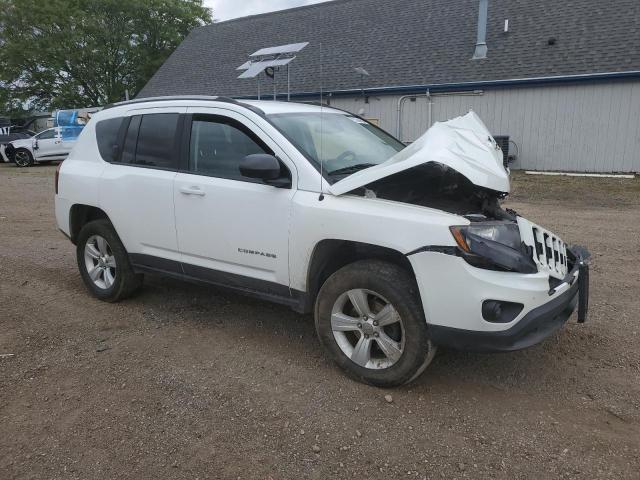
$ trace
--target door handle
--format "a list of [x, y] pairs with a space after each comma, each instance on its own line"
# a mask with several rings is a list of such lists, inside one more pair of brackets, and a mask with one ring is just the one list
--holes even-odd
[[206, 195], [206, 193], [198, 187], [192, 186], [194, 187], [184, 187], [180, 188], [179, 192], [185, 195], [204, 196]]

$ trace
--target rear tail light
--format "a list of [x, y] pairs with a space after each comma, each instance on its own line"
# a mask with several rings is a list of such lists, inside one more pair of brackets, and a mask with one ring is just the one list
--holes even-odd
[[57, 195], [59, 192], [59, 182], [60, 170], [63, 163], [64, 162], [60, 162], [60, 163], [57, 167], [55, 173], [55, 194]]

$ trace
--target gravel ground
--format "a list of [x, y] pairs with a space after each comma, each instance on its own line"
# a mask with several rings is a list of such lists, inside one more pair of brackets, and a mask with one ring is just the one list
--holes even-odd
[[211, 288], [193, 286], [158, 277], [147, 277], [145, 289], [133, 299], [116, 305], [102, 303], [87, 295], [76, 269], [73, 246], [57, 231], [52, 211], [54, 166], [19, 170], [11, 165], [0, 165], [0, 477], [4, 479], [205, 478], [280, 479], [325, 478], [640, 478], [640, 279], [637, 262], [640, 251], [640, 182], [515, 176], [514, 196], [507, 205], [563, 235], [567, 241], [585, 244], [594, 255], [590, 322], [580, 327], [573, 317], [565, 329], [539, 346], [513, 354], [485, 355], [441, 351], [425, 374], [409, 387], [385, 391], [349, 381], [325, 359], [315, 337], [312, 319], [284, 308]]

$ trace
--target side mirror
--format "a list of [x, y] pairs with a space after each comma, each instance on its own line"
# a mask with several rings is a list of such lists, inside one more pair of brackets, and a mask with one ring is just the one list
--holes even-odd
[[241, 174], [245, 177], [259, 179], [270, 185], [280, 188], [288, 188], [292, 185], [290, 179], [282, 175], [281, 166], [279, 161], [275, 156], [267, 154], [253, 154], [245, 157], [241, 162], [239, 168]]
[[36, 150], [38, 149], [38, 141], [39, 140], [35, 139], [33, 141], [33, 149]]

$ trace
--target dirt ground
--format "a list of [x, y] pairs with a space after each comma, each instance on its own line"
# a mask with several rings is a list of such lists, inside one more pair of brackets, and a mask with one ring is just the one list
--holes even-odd
[[[576, 325], [574, 316], [565, 329], [539, 346], [513, 354], [483, 355], [442, 351], [422, 377], [410, 387], [386, 391], [354, 383], [326, 361], [315, 337], [312, 319], [277, 306], [211, 288], [193, 286], [158, 277], [147, 277], [143, 291], [130, 301], [110, 306], [87, 295], [77, 271], [73, 245], [56, 230], [53, 212], [53, 167], [38, 166], [24, 171], [2, 163], [0, 173], [0, 479], [140, 479], [185, 478], [193, 479], [460, 478], [640, 478], [640, 181], [516, 176], [510, 207], [563, 235], [567, 241], [586, 245], [593, 254], [591, 314], [587, 325]], [[388, 404], [383, 397], [390, 393], [394, 401]]]

